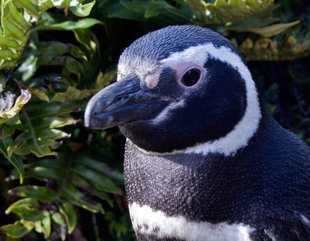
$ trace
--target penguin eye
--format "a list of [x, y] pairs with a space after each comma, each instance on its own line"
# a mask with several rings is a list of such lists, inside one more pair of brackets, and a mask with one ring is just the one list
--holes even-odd
[[193, 68], [191, 69], [190, 69], [186, 72], [185, 73], [181, 79], [181, 83], [186, 87], [191, 87], [195, 85], [200, 79], [201, 75], [201, 70], [197, 68]]

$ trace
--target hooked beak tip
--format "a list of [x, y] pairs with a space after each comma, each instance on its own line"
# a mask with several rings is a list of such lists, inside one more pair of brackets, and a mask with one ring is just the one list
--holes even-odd
[[88, 103], [85, 110], [84, 115], [84, 124], [86, 127], [90, 127], [90, 125], [93, 113], [94, 105], [95, 104], [93, 100], [92, 102], [92, 98]]

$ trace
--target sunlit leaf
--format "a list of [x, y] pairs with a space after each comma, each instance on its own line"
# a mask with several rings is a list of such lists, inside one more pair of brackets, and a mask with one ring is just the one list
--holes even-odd
[[71, 86], [70, 85], [66, 91], [67, 92], [60, 92], [56, 93], [56, 94], [52, 100], [53, 102], [57, 102], [74, 101], [81, 100], [89, 97], [95, 93], [97, 91], [87, 89], [81, 90]]
[[300, 23], [300, 20], [289, 23], [283, 24], [274, 24], [269, 26], [257, 28], [251, 27], [253, 28], [243, 28], [242, 31], [246, 31], [256, 33], [261, 35], [265, 37], [271, 37], [276, 35], [282, 32], [288, 28]]
[[5, 98], [0, 98], [0, 125], [11, 119], [17, 115], [21, 110], [26, 103], [30, 100], [31, 96], [30, 92], [27, 90], [23, 90], [22, 88], [21, 93], [21, 94], [15, 101], [14, 99], [14, 95], [9, 92], [5, 92], [6, 96]]
[[95, 0], [92, 1], [92, 2], [85, 4], [79, 3], [75, 5], [71, 6], [70, 5], [70, 10], [77, 16], [81, 17], [85, 17], [89, 15], [95, 3]]
[[39, 8], [37, 4], [30, 0], [13, 0], [13, 2], [16, 6], [20, 8], [24, 8], [27, 12], [28, 14], [37, 18], [39, 17], [40, 12]]
[[24, 198], [22, 199], [21, 199], [15, 202], [8, 207], [5, 212], [8, 214], [9, 213], [10, 213], [15, 210], [15, 208], [23, 207], [25, 206], [38, 207], [39, 204], [38, 204], [37, 200], [30, 198]]
[[[16, 214], [24, 220], [30, 221], [34, 221], [38, 220], [42, 217], [41, 213], [38, 209], [38, 207], [32, 207], [27, 204], [23, 205], [20, 205], [10, 209], [10, 211]], [[6, 213], [8, 213], [7, 211]]]
[[53, 213], [51, 217], [52, 217], [52, 220], [60, 226], [65, 228], [66, 226], [65, 219], [64, 221], [64, 216], [57, 212]]
[[77, 29], [87, 29], [97, 24], [103, 24], [103, 22], [93, 18], [85, 18], [87, 19], [83, 19], [76, 21], [67, 21], [59, 23], [50, 24], [50, 23], [47, 25], [42, 25], [36, 29], [41, 30], [65, 30], [69, 31]]
[[39, 1], [39, 7], [41, 12], [45, 12], [46, 11], [54, 6], [52, 2], [50, 1], [52, 0], [43, 0]]
[[50, 101], [48, 95], [47, 96], [46, 91], [37, 89], [35, 88], [27, 87], [27, 89], [32, 93], [30, 94], [34, 95], [41, 100], [48, 102]]
[[64, 215], [66, 223], [67, 223], [68, 231], [69, 234], [72, 233], [75, 228], [77, 224], [77, 218], [76, 213], [73, 207], [70, 203], [63, 203], [60, 207], [60, 212]]
[[[243, 1], [233, 0], [229, 1], [223, 0], [217, 0], [213, 3], [204, 3], [206, 12], [206, 14], [212, 16], [212, 20], [216, 23], [237, 22], [245, 19], [255, 14], [262, 12], [268, 11], [269, 8], [273, 8], [273, 4], [274, 0], [265, 0], [257, 1], [247, 0]], [[202, 10], [201, 4], [199, 6], [200, 13]], [[196, 5], [192, 5], [193, 7], [197, 7], [197, 3]]]
[[42, 230], [45, 236], [45, 237], [49, 237], [51, 233], [51, 220], [50, 213], [48, 211], [44, 211], [43, 213], [43, 217], [41, 221], [42, 225]]
[[8, 236], [14, 238], [19, 238], [24, 236], [30, 232], [34, 227], [34, 226], [33, 222], [19, 223], [21, 222], [15, 222], [14, 224], [10, 224], [2, 226], [0, 229], [2, 231]]

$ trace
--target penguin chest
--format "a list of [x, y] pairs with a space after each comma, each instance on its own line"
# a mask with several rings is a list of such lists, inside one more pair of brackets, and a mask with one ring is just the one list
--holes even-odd
[[[231, 200], [235, 199], [234, 194], [234, 187], [228, 186], [214, 181], [220, 173], [221, 168], [215, 173], [210, 172], [207, 162], [202, 158], [186, 156], [185, 160], [183, 156], [159, 157], [149, 156], [131, 149], [127, 149], [125, 157], [125, 181], [127, 200], [128, 200], [131, 220], [139, 241], [145, 240], [182, 241], [246, 241], [250, 240], [249, 236], [253, 229], [249, 226], [237, 221], [231, 219], [232, 210], [238, 211], [231, 206]], [[221, 193], [231, 193], [226, 196]], [[215, 192], [216, 189], [221, 192]]]

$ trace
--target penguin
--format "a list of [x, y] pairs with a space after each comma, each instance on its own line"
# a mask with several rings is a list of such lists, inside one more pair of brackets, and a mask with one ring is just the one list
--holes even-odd
[[310, 148], [293, 134], [279, 125], [263, 108], [254, 82], [245, 61], [232, 42], [216, 32], [200, 26], [182, 25], [166, 27], [140, 37], [124, 50], [119, 59], [117, 81], [103, 89], [91, 98], [85, 110], [85, 126], [96, 129], [106, 129], [117, 125], [126, 138], [124, 165], [125, 188], [132, 224], [138, 241], [303, 241], [310, 240]]

